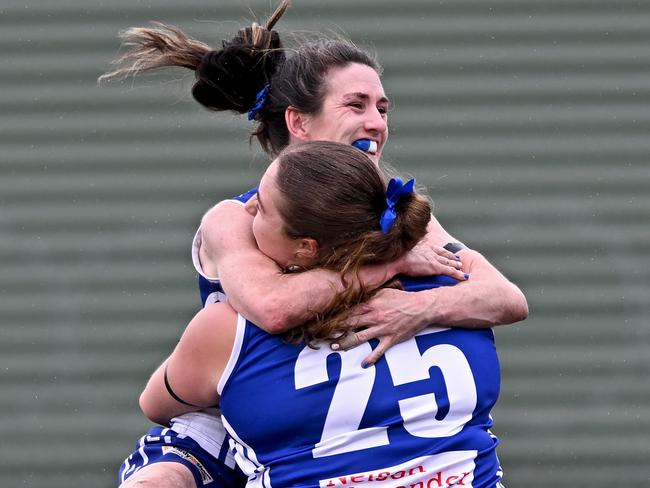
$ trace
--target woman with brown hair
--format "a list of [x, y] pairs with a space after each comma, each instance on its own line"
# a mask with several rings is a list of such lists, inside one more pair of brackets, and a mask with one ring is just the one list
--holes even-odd
[[414, 180], [405, 183], [394, 177], [386, 187], [378, 170], [366, 156], [350, 146], [327, 142], [312, 142], [289, 147], [267, 168], [256, 195], [245, 206], [253, 218], [252, 232], [259, 249], [283, 269], [327, 268], [343, 276], [343, 288], [317, 317], [292, 330], [290, 336], [269, 335], [224, 303], [208, 305], [194, 317], [171, 356], [155, 371], [139, 400], [144, 413], [152, 420], [165, 425], [176, 416], [219, 403], [237, 463], [249, 480], [247, 486], [282, 487], [356, 486], [361, 483], [389, 486], [450, 486], [499, 487], [502, 472], [496, 454], [497, 439], [488, 431], [492, 423], [489, 413], [498, 396], [499, 374], [492, 330], [454, 330], [428, 326], [416, 336], [392, 348], [373, 366], [362, 366], [360, 359], [372, 349], [370, 343], [350, 351], [332, 351], [326, 343], [346, 330], [344, 323], [351, 307], [373, 294], [358, 281], [358, 268], [393, 261], [405, 255], [426, 234], [431, 208], [426, 198], [414, 191]]
[[[252, 134], [271, 157], [295, 143], [314, 140], [330, 140], [356, 146], [377, 165], [388, 136], [387, 118], [390, 104], [380, 80], [381, 69], [374, 58], [347, 41], [326, 39], [302, 42], [290, 49], [284, 48], [274, 25], [289, 4], [285, 0], [264, 26], [254, 23], [216, 49], [188, 37], [173, 26], [128, 29], [123, 36], [129, 49], [107, 77], [119, 77], [161, 67], [180, 66], [194, 70], [197, 78], [192, 90], [194, 98], [209, 110], [247, 114], [256, 125]], [[352, 332], [331, 347], [344, 349], [376, 337], [380, 341], [361, 361], [371, 367], [390, 346], [409, 338], [431, 323], [454, 327], [487, 328], [524, 319], [528, 313], [524, 295], [480, 254], [456, 242], [433, 217], [422, 243], [396, 262], [364, 266], [358, 271], [361, 282], [368, 290], [379, 286], [398, 273], [413, 275], [446, 274], [462, 282], [462, 286], [426, 289], [415, 294], [396, 289], [383, 289], [351, 312], [346, 325]], [[269, 333], [283, 333], [313, 318], [316, 313], [326, 308], [342, 285], [338, 273], [323, 269], [287, 274], [257, 248], [252, 233], [252, 219], [243, 206], [250, 193], [218, 204], [205, 215], [195, 239], [193, 260], [200, 275], [201, 293], [204, 302], [223, 300], [226, 295], [234, 308]], [[160, 461], [165, 481], [154, 481], [157, 487], [169, 481], [171, 469], [188, 483], [204, 481], [205, 464], [214, 460], [224, 466], [233, 464], [224, 443], [225, 435], [218, 416], [208, 410], [174, 418], [171, 432], [198, 442], [190, 446], [167, 443], [167, 436], [146, 435], [121, 470], [121, 482], [143, 467]], [[154, 437], [159, 444], [158, 457], [143, 451]], [[141, 480], [152, 473], [149, 469], [138, 474]]]

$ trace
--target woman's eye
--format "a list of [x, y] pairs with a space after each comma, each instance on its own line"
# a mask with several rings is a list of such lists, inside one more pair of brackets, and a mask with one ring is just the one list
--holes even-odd
[[361, 103], [353, 102], [355, 103], [350, 103], [349, 106], [354, 108], [357, 109], [363, 109], [363, 105]]

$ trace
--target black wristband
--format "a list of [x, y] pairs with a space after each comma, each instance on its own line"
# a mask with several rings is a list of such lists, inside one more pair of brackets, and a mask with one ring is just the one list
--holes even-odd
[[455, 253], [456, 253], [463, 249], [467, 248], [466, 247], [465, 245], [459, 242], [451, 242], [442, 247], [450, 252]]

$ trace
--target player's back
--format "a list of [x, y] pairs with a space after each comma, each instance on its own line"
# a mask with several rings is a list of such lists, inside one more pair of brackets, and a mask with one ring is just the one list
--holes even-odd
[[497, 439], [488, 431], [491, 425], [490, 410], [498, 398], [500, 376], [492, 330], [445, 329], [427, 328], [414, 338], [390, 349], [376, 365], [365, 369], [361, 367], [362, 360], [372, 351], [368, 342], [348, 352], [334, 352], [325, 344], [316, 349], [303, 345], [285, 344], [280, 337], [269, 335], [240, 317], [236, 342], [229, 367], [220, 384], [221, 402], [225, 423], [233, 438], [239, 464], [250, 477], [249, 486], [279, 487], [298, 486], [328, 486], [438, 487], [451, 485], [482, 487], [496, 486], [502, 476], [496, 455]]

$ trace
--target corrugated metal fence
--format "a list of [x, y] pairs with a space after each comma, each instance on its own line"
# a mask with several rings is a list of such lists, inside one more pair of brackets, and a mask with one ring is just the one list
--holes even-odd
[[[387, 1], [297, 0], [280, 25], [283, 29], [334, 30], [376, 50], [385, 68], [385, 87], [394, 102], [389, 159], [430, 187], [440, 219], [453, 234], [484, 253], [527, 292], [532, 316], [526, 324], [497, 330], [504, 375], [502, 397], [494, 415], [508, 486], [650, 486], [650, 399], [647, 376], [650, 371], [650, 253], [650, 3], [641, 1], [421, 0]], [[176, 24], [197, 36], [215, 42], [233, 32], [252, 10], [265, 14], [273, 7], [268, 1], [65, 1], [49, 2], [3, 0], [0, 10], [0, 486], [115, 486], [117, 467], [147, 425], [137, 408], [137, 396], [148, 374], [169, 350], [198, 303], [188, 246], [202, 212], [219, 199], [251, 186], [266, 162], [254, 149], [245, 150], [248, 124], [231, 116], [213, 116], [199, 109], [187, 94], [191, 78], [180, 73], [97, 87], [96, 80], [117, 52], [117, 31], [155, 19]]]

